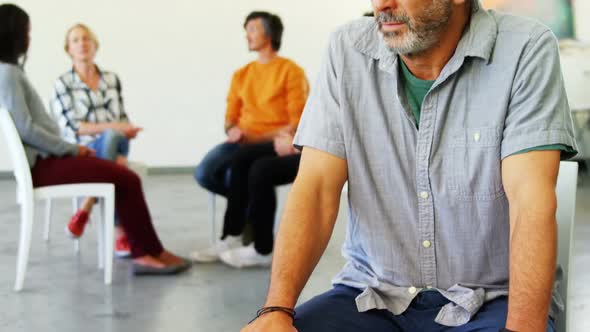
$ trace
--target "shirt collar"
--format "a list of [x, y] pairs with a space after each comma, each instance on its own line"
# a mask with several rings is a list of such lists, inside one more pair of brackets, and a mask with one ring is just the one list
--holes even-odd
[[[74, 67], [72, 67], [71, 71], [70, 71], [72, 78], [73, 83], [78, 87], [84, 88], [88, 88], [88, 86], [84, 83], [76, 72]], [[104, 78], [103, 73], [98, 65], [95, 65], [97, 71], [100, 77], [99, 84], [99, 89], [102, 89], [104, 85]]]

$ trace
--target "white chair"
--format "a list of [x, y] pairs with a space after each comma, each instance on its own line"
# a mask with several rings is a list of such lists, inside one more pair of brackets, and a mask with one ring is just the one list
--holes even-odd
[[61, 185], [33, 188], [29, 164], [25, 154], [24, 148], [10, 115], [7, 110], [0, 108], [0, 128], [6, 141], [14, 173], [17, 183], [17, 201], [21, 209], [21, 225], [17, 264], [16, 280], [14, 289], [18, 292], [22, 289], [26, 272], [31, 243], [34, 215], [34, 202], [41, 200], [47, 200], [48, 219], [51, 208], [50, 200], [54, 198], [61, 198], [85, 196], [99, 197], [102, 217], [100, 224], [97, 228], [98, 232], [98, 249], [99, 268], [104, 268], [104, 284], [111, 284], [112, 280], [114, 216], [114, 185], [109, 183], [93, 183]]
[[570, 295], [572, 292], [569, 286], [569, 276], [573, 275], [573, 264], [570, 264], [573, 254], [574, 240], [575, 211], [578, 169], [578, 164], [574, 162], [561, 162], [559, 172], [556, 189], [557, 201], [557, 208], [556, 219], [558, 223], [558, 264], [562, 267], [563, 280], [560, 286], [560, 293], [565, 305], [565, 311], [557, 317], [557, 332], [568, 332], [568, 328], [571, 324], [570, 314], [572, 310], [568, 310], [568, 299], [572, 299]]

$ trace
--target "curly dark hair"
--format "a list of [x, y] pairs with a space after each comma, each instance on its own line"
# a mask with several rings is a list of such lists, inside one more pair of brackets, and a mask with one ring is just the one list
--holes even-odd
[[17, 6], [12, 4], [2, 4], [0, 7], [0, 61], [13, 64], [18, 64], [19, 58], [24, 55], [25, 55], [28, 49], [29, 39], [28, 35], [30, 22], [28, 14], [24, 10]]
[[254, 11], [249, 14], [246, 18], [244, 25], [244, 29], [248, 22], [252, 20], [260, 18], [262, 21], [265, 31], [266, 35], [271, 39], [271, 45], [273, 50], [277, 51], [281, 48], [282, 36], [284, 28], [281, 20], [279, 16], [272, 14], [268, 12], [260, 11]]

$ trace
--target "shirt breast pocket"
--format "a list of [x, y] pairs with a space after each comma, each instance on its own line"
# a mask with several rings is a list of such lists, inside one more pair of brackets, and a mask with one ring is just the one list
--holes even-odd
[[458, 200], [466, 201], [477, 200], [492, 200], [505, 195], [502, 183], [501, 170], [501, 140], [502, 134], [501, 127], [475, 127], [473, 128], [463, 128], [457, 131], [453, 136], [451, 151], [452, 164], [451, 177], [451, 190], [455, 195]]

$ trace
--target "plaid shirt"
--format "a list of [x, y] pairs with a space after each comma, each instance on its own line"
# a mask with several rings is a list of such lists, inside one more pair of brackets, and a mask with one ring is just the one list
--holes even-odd
[[71, 143], [87, 145], [97, 138], [93, 135], [78, 135], [78, 130], [81, 122], [99, 123], [114, 122], [128, 122], [128, 117], [125, 112], [121, 90], [121, 83], [116, 74], [106, 71], [102, 71], [97, 67], [101, 78], [96, 92], [90, 89], [73, 69], [60, 76], [56, 81], [50, 107], [50, 111], [60, 127], [62, 138]]

